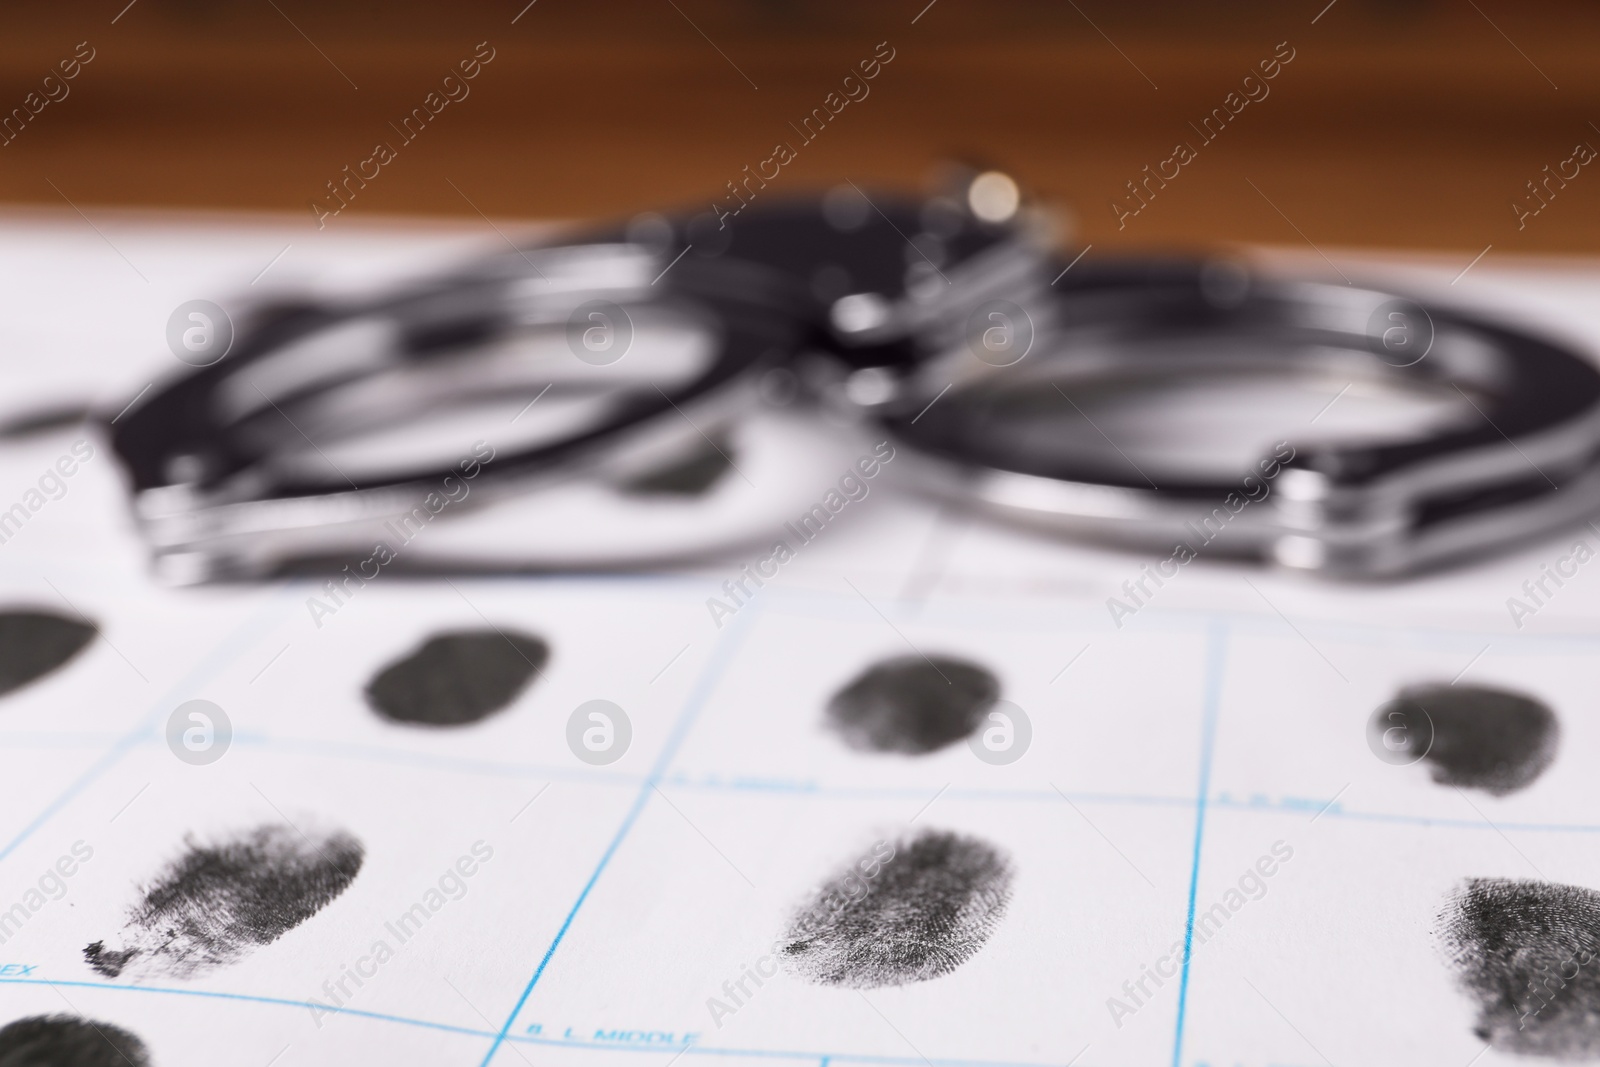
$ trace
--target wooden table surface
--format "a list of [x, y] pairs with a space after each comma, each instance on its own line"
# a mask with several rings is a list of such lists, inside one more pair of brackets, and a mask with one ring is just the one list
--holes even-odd
[[[1142, 4], [892, 0], [871, 4], [714, 0], [626, 0], [581, 6], [571, 0], [350, 3], [262, 0], [226, 5], [184, 0], [99, 1], [8, 15], [0, 44], [0, 109], [24, 108], [56, 94], [0, 145], [0, 203], [82, 212], [91, 221], [115, 206], [299, 212], [315, 233], [314, 200], [386, 142], [395, 153], [325, 226], [393, 214], [509, 218], [588, 217], [713, 199], [786, 142], [796, 153], [765, 192], [801, 192], [842, 180], [914, 187], [938, 160], [959, 156], [1007, 167], [1038, 197], [1074, 209], [1080, 238], [1104, 249], [1233, 241], [1431, 249], [1471, 256], [1600, 252], [1600, 169], [1573, 161], [1579, 144], [1600, 145], [1600, 11], [1590, 4], [1493, 0]], [[895, 56], [809, 143], [794, 128], [878, 48]], [[395, 129], [474, 50], [494, 56], [411, 141]], [[1148, 167], [1163, 166], [1182, 142], [1195, 153], [1133, 216], [1111, 206]], [[1211, 141], [1197, 129], [1212, 109], [1238, 106], [1246, 90], [1255, 95]], [[69, 82], [44, 79], [86, 46], [94, 55]], [[1293, 50], [1270, 82], [1244, 82], [1262, 61]]]

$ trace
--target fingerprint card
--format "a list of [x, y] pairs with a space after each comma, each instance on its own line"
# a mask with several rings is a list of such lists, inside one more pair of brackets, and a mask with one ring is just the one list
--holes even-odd
[[774, 584], [724, 620], [706, 611], [720, 584], [709, 578], [316, 582], [194, 594], [157, 590], [113, 564], [87, 565], [45, 581], [17, 567], [17, 606], [0, 613], [0, 679], [8, 752], [0, 863], [0, 1062], [186, 1064], [758, 1062], [969, 1065], [1412, 1063], [1438, 1055], [1480, 1064], [1599, 1055], [1600, 863], [1588, 848], [1586, 753], [1596, 747], [1587, 664], [1594, 639], [1571, 633], [1489, 635], [1460, 628], [1153, 609], [1120, 630], [1087, 598], [946, 596], [900, 601], [870, 583], [838, 593]]

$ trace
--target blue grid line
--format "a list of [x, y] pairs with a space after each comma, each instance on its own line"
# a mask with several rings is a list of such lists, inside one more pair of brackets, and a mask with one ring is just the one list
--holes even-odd
[[1192, 954], [1196, 903], [1213, 752], [1228, 634], [1227, 624], [1216, 620], [1208, 629], [1206, 676], [1202, 713], [1199, 782], [1197, 792], [1195, 826], [1185, 928], [1183, 960], [1178, 999], [1172, 1060], [1173, 1067], [1180, 1067]]
[[[655, 1054], [676, 1050], [689, 1055], [804, 1060], [818, 1060], [819, 1065], [834, 1061], [917, 1067], [933, 1064], [937, 1067], [1060, 1067], [1056, 1064], [1016, 1061], [882, 1056], [866, 1054], [770, 1049], [668, 1045], [635, 1045], [590, 1041], [573, 1041], [529, 1035], [507, 1035], [506, 1040], [519, 1044], [578, 1049]], [[161, 994], [194, 997], [306, 1009], [326, 1007], [311, 1001], [229, 992], [71, 980], [54, 980], [34, 978], [0, 978], [0, 985], [58, 986], [101, 991]], [[341, 1007], [337, 1014], [467, 1036], [488, 1038], [496, 1035], [490, 1030], [443, 1023], [413, 1017]]]
[[[17, 978], [0, 978], [0, 984], [54, 986], [111, 991], [164, 994], [196, 997], [310, 1009], [316, 1008], [326, 1010], [326, 1005], [293, 999], [227, 992], [165, 987], [125, 985], [102, 982]], [[454, 1033], [488, 1038], [491, 1031], [458, 1026], [403, 1016], [341, 1007], [333, 1014], [348, 1015]]]
[[631, 807], [570, 910], [481, 1063], [481, 1067], [487, 1067], [499, 1049], [595, 885], [642, 812], [658, 782], [664, 775], [699, 711], [743, 640], [752, 628], [761, 606], [757, 604], [734, 621], [717, 646], [691, 691], [645, 782], [640, 788]]
[[930, 1064], [940, 1067], [1059, 1067], [1059, 1064], [1034, 1063], [1025, 1061], [973, 1060], [942, 1058], [902, 1057], [849, 1053], [821, 1053], [812, 1051], [702, 1047], [694, 1045], [662, 1046], [655, 1047], [573, 1041], [529, 1036], [516, 1036], [507, 1039], [520, 1044], [535, 1044], [547, 1047], [582, 1048], [659, 1054], [675, 1049], [689, 1055], [716, 1056], [739, 1056], [755, 1058], [818, 1060], [820, 1065], [833, 1061], [925, 1067]]
[[169, 710], [177, 696], [190, 692], [232, 661], [246, 644], [257, 636], [257, 631], [267, 619], [282, 610], [286, 597], [276, 596], [236, 627], [177, 682], [152, 704], [137, 726], [120, 739], [52, 801], [0, 851], [1, 862], [94, 781], [141, 743], [154, 727], [164, 710]]
[[[648, 776], [640, 774], [598, 772], [555, 766], [432, 755], [380, 746], [296, 738], [280, 739], [258, 734], [235, 734], [233, 744], [319, 756], [454, 772], [569, 781], [582, 784], [637, 788]], [[1497, 820], [1492, 826], [1481, 819], [1352, 809], [1338, 803], [1324, 811], [1325, 799], [1309, 797], [1286, 798], [1264, 801], [1235, 799], [1222, 792], [1207, 799], [1208, 807], [1257, 814], [1297, 814], [1321, 812], [1323, 818], [1469, 830], [1500, 830], [1537, 833], [1600, 833], [1600, 824]], [[924, 799], [931, 786], [838, 786], [825, 783], [760, 779], [694, 780], [680, 774], [657, 782], [663, 790], [717, 791], [811, 796], [821, 800]], [[1188, 808], [1198, 803], [1194, 796], [1066, 791], [1067, 798], [1081, 804]], [[1056, 802], [1062, 794], [1045, 790], [952, 787], [943, 794], [948, 799], [999, 803]], [[131, 743], [134, 747], [159, 744], [161, 739], [145, 732]], [[74, 743], [55, 745], [39, 743], [38, 749], [77, 750], [91, 745]], [[0, 733], [0, 746], [11, 743]]]
[[[523, 764], [427, 754], [380, 746], [296, 738], [279, 739], [257, 734], [235, 734], [233, 744], [360, 761], [475, 774], [491, 773], [506, 777], [571, 781], [583, 784], [638, 788], [648, 775], [604, 772], [542, 764]], [[1209, 808], [1257, 814], [1320, 814], [1322, 818], [1472, 830], [1500, 830], [1537, 833], [1600, 833], [1600, 824], [1508, 821], [1500, 818], [1492, 826], [1481, 819], [1350, 809], [1339, 803], [1325, 809], [1326, 799], [1313, 797], [1280, 798], [1266, 801], [1234, 799], [1224, 791], [1205, 800]], [[685, 790], [807, 795], [824, 800], [924, 799], [932, 786], [837, 786], [818, 782], [757, 779], [695, 780], [680, 774], [656, 781], [664, 791]], [[1076, 804], [1187, 808], [1197, 805], [1195, 796], [1067, 791], [1064, 795]], [[1062, 794], [1052, 790], [951, 787], [942, 795], [949, 799], [1000, 803], [1057, 802]], [[147, 734], [136, 739], [134, 746], [160, 744], [159, 738]], [[1437, 792], [1429, 786], [1420, 791]]]
[[[1482, 829], [1507, 831], [1595, 833], [1600, 831], [1600, 826], [1583, 824], [1517, 823], [1498, 820], [1492, 824], [1482, 819], [1465, 819], [1343, 810], [1336, 808], [1328, 811], [1324, 817], [1350, 820], [1460, 829]], [[1251, 810], [1250, 805], [1240, 806], [1238, 810]]]
[[503, 777], [574, 781], [585, 784], [612, 784], [636, 787], [645, 780], [646, 775], [548, 764], [521, 763], [464, 756], [440, 755], [403, 748], [315, 738], [281, 738], [259, 733], [235, 733], [233, 744], [366, 762]]

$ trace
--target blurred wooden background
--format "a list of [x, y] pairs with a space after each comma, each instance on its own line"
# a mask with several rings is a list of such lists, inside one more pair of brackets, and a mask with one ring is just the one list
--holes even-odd
[[[1101, 0], [887, 0], [868, 4], [806, 0], [543, 0], [341, 1], [97, 0], [7, 11], [0, 39], [0, 113], [18, 106], [82, 40], [96, 52], [63, 99], [49, 104], [0, 150], [0, 202], [70, 209], [126, 206], [297, 211], [316, 229], [308, 203], [392, 130], [482, 40], [496, 58], [329, 226], [392, 213], [535, 218], [598, 216], [684, 202], [709, 204], [744, 167], [762, 160], [882, 40], [896, 58], [776, 181], [794, 192], [841, 180], [916, 185], [934, 162], [955, 154], [1008, 167], [1039, 195], [1074, 207], [1083, 239], [1107, 248], [1233, 240], [1511, 252], [1600, 252], [1600, 166], [1584, 168], [1520, 231], [1511, 204], [1584, 141], [1600, 147], [1600, 6], [1574, 0], [1308, 0], [1180, 3]], [[1293, 63], [1140, 214], [1120, 230], [1108, 203], [1181, 140], [1200, 143], [1192, 128], [1284, 40], [1296, 51]]]

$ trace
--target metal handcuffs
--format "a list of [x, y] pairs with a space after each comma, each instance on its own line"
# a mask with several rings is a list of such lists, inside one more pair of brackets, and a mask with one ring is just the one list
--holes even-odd
[[[187, 584], [346, 564], [398, 530], [435, 524], [418, 566], [504, 570], [647, 565], [706, 556], [760, 536], [795, 485], [854, 433], [886, 436], [904, 456], [901, 479], [928, 493], [1034, 527], [1162, 552], [1204, 530], [1206, 549], [1334, 576], [1376, 579], [1426, 570], [1550, 532], [1600, 509], [1600, 373], [1576, 350], [1467, 312], [1374, 289], [1253, 273], [1228, 260], [1068, 259], [1055, 248], [1047, 215], [1018, 201], [1004, 176], [971, 174], [924, 199], [870, 195], [851, 185], [816, 198], [751, 206], [732, 221], [709, 214], [642, 215], [618, 227], [515, 249], [369, 299], [278, 307], [258, 316], [223, 359], [157, 387], [105, 429], [127, 473], [137, 519], [164, 579]], [[1232, 473], [1139, 462], [1092, 415], [1106, 404], [1128, 409], [1151, 384], [1203, 380], [1246, 383], [1268, 378], [1460, 396], [1462, 416], [1376, 437], [1325, 441], [1309, 426]]]

